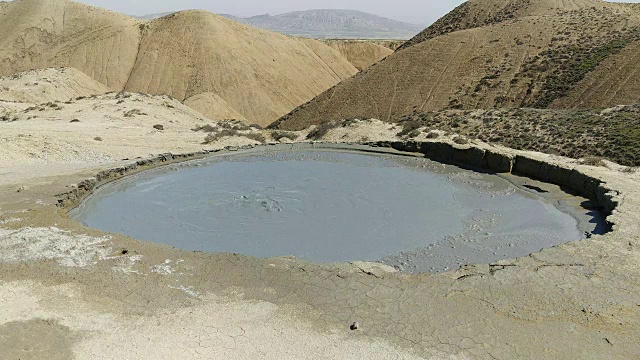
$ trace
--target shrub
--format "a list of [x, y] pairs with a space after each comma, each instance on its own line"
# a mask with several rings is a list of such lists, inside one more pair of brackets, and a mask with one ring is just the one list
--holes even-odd
[[201, 131], [204, 132], [216, 132], [218, 129], [218, 127], [216, 127], [206, 124], [208, 125], [200, 125], [195, 127], [192, 131], [197, 132]]
[[434, 131], [430, 131], [426, 136], [427, 139], [435, 139], [439, 138], [440, 134]]
[[605, 164], [602, 157], [594, 156], [590, 156], [583, 158], [581, 162], [583, 165], [594, 166], [598, 166], [603, 167], [606, 165]]
[[[395, 134], [399, 137], [403, 137], [408, 136], [419, 129], [419, 128], [423, 127], [423, 122], [419, 120], [411, 119], [408, 120], [403, 122], [399, 124], [402, 125], [402, 129], [399, 133]], [[419, 135], [414, 135], [416, 136], [411, 136], [409, 137], [414, 137]]]
[[226, 129], [230, 129], [240, 131], [244, 131], [251, 130], [251, 126], [249, 126], [243, 122], [238, 120], [227, 120], [218, 123], [218, 126]]
[[209, 134], [205, 137], [204, 144], [210, 144], [216, 142], [224, 137], [228, 137], [237, 136], [240, 134], [237, 130], [229, 129], [224, 129], [222, 130], [217, 132], [213, 132]]
[[295, 134], [290, 132], [284, 131], [274, 131], [271, 133], [271, 137], [276, 141], [280, 141], [283, 139], [287, 139], [293, 141], [294, 141], [299, 137]]
[[458, 136], [453, 139], [454, 143], [462, 145], [467, 144], [469, 142], [467, 138], [460, 136]]
[[5, 122], [13, 122], [18, 120], [18, 116], [13, 113], [9, 112], [10, 113], [7, 113], [0, 115], [0, 121]]
[[124, 117], [133, 117], [137, 115], [147, 115], [147, 114], [143, 112], [139, 109], [133, 109], [124, 113]]
[[245, 133], [247, 134], [242, 134], [242, 136], [258, 142], [262, 144], [264, 144], [266, 143], [266, 139], [264, 135], [261, 133]]
[[332, 121], [330, 122], [326, 122], [316, 126], [307, 136], [306, 138], [312, 140], [318, 140], [323, 138], [329, 131], [338, 127], [339, 127], [339, 123], [336, 121]]
[[421, 133], [418, 129], [412, 131], [407, 134], [407, 138], [414, 138], [418, 137]]

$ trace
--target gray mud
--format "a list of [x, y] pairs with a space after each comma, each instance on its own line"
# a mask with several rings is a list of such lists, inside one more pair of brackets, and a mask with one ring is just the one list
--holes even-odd
[[310, 149], [302, 151], [268, 151], [257, 153], [225, 155], [149, 171], [102, 187], [71, 213], [73, 218], [88, 226], [141, 239], [165, 244], [189, 251], [228, 252], [260, 257], [295, 256], [306, 260], [321, 262], [378, 261], [408, 272], [434, 272], [450, 270], [466, 264], [482, 263], [528, 255], [541, 249], [576, 240], [603, 229], [604, 219], [582, 199], [564, 193], [554, 186], [514, 177], [483, 174], [419, 158], [368, 154], [343, 151]]

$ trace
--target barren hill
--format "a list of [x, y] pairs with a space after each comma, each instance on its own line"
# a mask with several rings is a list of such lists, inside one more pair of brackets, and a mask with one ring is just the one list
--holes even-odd
[[143, 36], [136, 62], [126, 87], [128, 91], [156, 94], [169, 94], [182, 101], [203, 93], [215, 93], [231, 107], [250, 122], [265, 125], [343, 79], [352, 75], [357, 71], [338, 52], [315, 40], [291, 38], [280, 34], [254, 29], [211, 13], [200, 11], [185, 11], [154, 20], [144, 25]]
[[[562, 99], [587, 95], [578, 89], [593, 89], [588, 82], [611, 83], [611, 71], [604, 71], [610, 62], [625, 63], [628, 70], [620, 70], [631, 78], [624, 83], [628, 90], [609, 92], [618, 94], [622, 102], [624, 93], [632, 93], [636, 82], [631, 80], [635, 64], [632, 53], [640, 36], [640, 13], [636, 7], [596, 0], [539, 1], [521, 0], [472, 0], [437, 22], [420, 36], [378, 64], [352, 78], [345, 81], [284, 117], [272, 126], [287, 129], [299, 129], [326, 121], [352, 117], [375, 118], [388, 121], [410, 113], [448, 109], [467, 109], [505, 107], [526, 107], [543, 108], [562, 105]], [[589, 106], [605, 106], [616, 100], [602, 99], [590, 94]], [[630, 102], [634, 97], [625, 95]]]
[[17, 72], [46, 67], [72, 67], [78, 69], [98, 81], [114, 89], [122, 89], [126, 84], [132, 65], [136, 58], [140, 36], [139, 23], [130, 17], [66, 0], [16, 0], [0, 7], [0, 75], [9, 75]]
[[130, 17], [65, 0], [18, 0], [4, 5], [0, 8], [0, 76], [36, 68], [55, 67], [74, 67], [116, 91], [122, 90], [169, 95], [182, 101], [201, 94], [212, 93], [228, 107], [219, 111], [208, 104], [208, 115], [238, 113], [250, 123], [267, 124], [342, 80], [354, 75], [358, 71], [337, 51], [318, 41], [293, 38], [268, 31], [255, 29], [207, 12], [191, 11], [176, 13], [144, 24]]
[[325, 43], [338, 51], [359, 70], [365, 70], [374, 64], [382, 60], [393, 53], [393, 50], [387, 47], [371, 41], [361, 40], [326, 40]]
[[291, 12], [272, 16], [268, 14], [244, 18], [228, 15], [223, 15], [232, 19], [252, 26], [295, 36], [301, 36], [315, 38], [345, 38], [368, 39], [409, 39], [421, 30], [420, 26], [390, 19], [360, 11], [336, 9], [315, 9], [313, 10]]
[[63, 101], [80, 97], [86, 97], [105, 93], [110, 90], [102, 84], [97, 82], [78, 70], [70, 68], [66, 68], [52, 69], [48, 69], [35, 70], [2, 77], [0, 77], [0, 100], [10, 102], [32, 103], [39, 104], [48, 102]]

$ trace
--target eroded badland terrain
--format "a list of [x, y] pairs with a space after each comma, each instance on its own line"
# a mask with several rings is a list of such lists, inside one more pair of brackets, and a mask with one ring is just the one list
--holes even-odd
[[[640, 207], [640, 147], [638, 56], [640, 40], [640, 6], [594, 0], [469, 0], [405, 44], [368, 41], [311, 40], [255, 29], [204, 11], [185, 11], [146, 21], [64, 0], [20, 0], [0, 3], [0, 359], [300, 359], [639, 359], [640, 355]], [[375, 263], [315, 264], [292, 258], [260, 259], [239, 255], [188, 252], [84, 227], [69, 218], [68, 211], [99, 184], [157, 166], [190, 159], [296, 142], [365, 144], [368, 150], [397, 152], [500, 173], [513, 173], [567, 187], [607, 209], [612, 232], [548, 249], [521, 258], [469, 266], [440, 274], [409, 274]]]

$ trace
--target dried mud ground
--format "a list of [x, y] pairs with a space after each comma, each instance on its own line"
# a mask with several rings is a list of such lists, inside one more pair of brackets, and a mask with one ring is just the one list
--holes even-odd
[[[541, 251], [523, 258], [473, 266], [449, 273], [416, 275], [392, 272], [386, 267], [366, 263], [319, 265], [289, 258], [257, 259], [238, 255], [193, 253], [89, 229], [70, 220], [65, 210], [56, 206], [56, 195], [70, 190], [69, 185], [94, 176], [98, 170], [113, 168], [115, 163], [106, 162], [70, 170], [21, 172], [19, 177], [6, 177], [0, 188], [0, 345], [3, 359], [301, 359], [636, 359], [640, 357], [640, 197], [640, 174], [621, 171], [614, 163], [603, 167], [584, 166], [571, 159], [527, 152], [530, 157], [573, 168], [601, 179], [618, 192], [620, 204], [609, 220], [615, 224], [613, 233]], [[337, 129], [327, 135], [328, 140], [357, 141], [364, 134], [370, 139], [390, 140], [392, 132], [387, 124], [372, 122], [357, 129]], [[349, 330], [352, 323], [359, 322], [359, 330]], [[465, 146], [488, 147], [482, 142]], [[524, 153], [502, 148], [502, 152]]]

